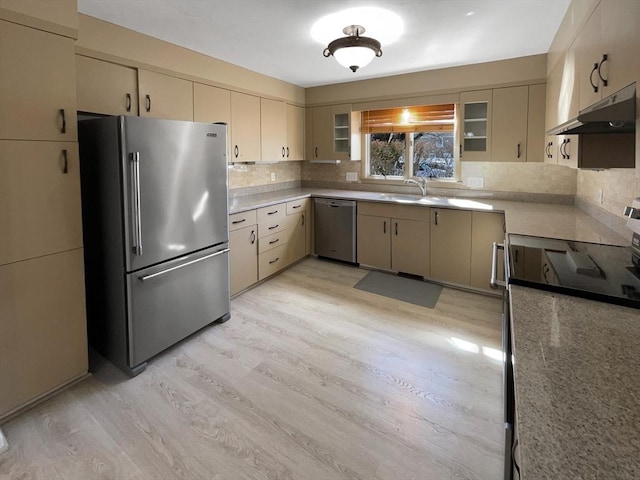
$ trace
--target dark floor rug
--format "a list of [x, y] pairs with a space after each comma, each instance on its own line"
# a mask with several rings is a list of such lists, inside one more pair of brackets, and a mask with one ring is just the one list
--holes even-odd
[[441, 286], [420, 280], [375, 271], [371, 271], [356, 284], [354, 288], [406, 302], [430, 308], [434, 308], [439, 298], [442, 288]]

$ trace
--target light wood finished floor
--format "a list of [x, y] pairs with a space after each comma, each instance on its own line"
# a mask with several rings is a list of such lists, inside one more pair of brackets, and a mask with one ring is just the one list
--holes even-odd
[[0, 459], [0, 479], [59, 480], [292, 479], [311, 480], [500, 479], [502, 463], [502, 422], [501, 363], [483, 354], [482, 347], [500, 350], [500, 300], [444, 288], [435, 310], [400, 302], [351, 288], [367, 271], [316, 259], [309, 259], [233, 300], [231, 321], [207, 328], [151, 361], [144, 373], [130, 380], [108, 363], [97, 360], [92, 377], [2, 426], [11, 447]]

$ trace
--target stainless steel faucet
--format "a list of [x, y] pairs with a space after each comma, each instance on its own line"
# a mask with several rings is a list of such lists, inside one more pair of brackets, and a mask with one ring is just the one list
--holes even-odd
[[413, 184], [417, 185], [420, 189], [423, 197], [427, 195], [427, 179], [424, 177], [417, 177], [415, 176], [404, 180], [405, 185], [406, 184]]

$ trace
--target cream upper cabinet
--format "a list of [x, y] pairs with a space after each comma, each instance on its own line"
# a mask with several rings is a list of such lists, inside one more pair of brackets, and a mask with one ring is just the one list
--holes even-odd
[[333, 159], [333, 111], [331, 106], [321, 106], [308, 109], [310, 115], [306, 117], [311, 121], [307, 121], [307, 130], [311, 132], [307, 137], [307, 159], [318, 159], [320, 160]]
[[599, 72], [599, 65], [602, 59], [601, 56], [603, 53], [601, 47], [602, 42], [601, 29], [601, 9], [599, 5], [592, 13], [578, 34], [574, 42], [576, 57], [578, 77], [579, 109], [586, 108], [601, 99], [602, 95], [602, 79]]
[[461, 160], [465, 161], [469, 160], [486, 161], [491, 161], [492, 101], [492, 90], [484, 90], [480, 91], [460, 92], [461, 115], [460, 117], [462, 137]]
[[603, 97], [611, 94], [640, 79], [640, 26], [637, 22], [640, 17], [640, 2], [636, 0], [601, 0], [600, 6], [602, 41], [602, 53], [607, 55], [607, 60], [601, 67], [602, 77], [607, 80], [607, 85], [603, 86], [602, 93]]
[[75, 57], [74, 43], [72, 39], [0, 20], [0, 111], [0, 139], [29, 140], [77, 141]]
[[577, 169], [578, 165], [579, 145], [580, 137], [579, 135], [560, 135], [556, 137], [556, 152], [557, 164]]
[[[500, 243], [504, 243], [505, 235], [504, 214], [500, 213], [472, 211], [471, 254], [471, 269], [470, 286], [478, 288], [489, 289], [490, 285], [492, 254], [492, 246], [493, 242]], [[498, 259], [498, 279], [504, 280], [504, 266], [503, 257], [501, 254]]]
[[189, 121], [193, 121], [193, 82], [178, 78], [145, 70], [138, 69], [138, 88], [140, 105], [139, 110], [140, 116]]
[[528, 86], [513, 87], [493, 89], [492, 121], [491, 156], [492, 161], [522, 162], [526, 161], [527, 141], [528, 96]]
[[261, 130], [260, 107], [260, 99], [259, 97], [237, 92], [231, 92], [231, 161], [242, 162], [253, 162], [261, 160], [261, 141], [260, 134]]
[[528, 104], [527, 127], [527, 137], [526, 162], [541, 162], [545, 161], [545, 116], [546, 88], [546, 84], [536, 84], [528, 86]]
[[305, 114], [305, 110], [303, 107], [287, 104], [286, 109], [287, 139], [286, 143], [287, 149], [287, 160], [295, 161], [304, 159]]
[[77, 142], [30, 142], [1, 140], [0, 145], [0, 265], [82, 247], [82, 235], [80, 181], [80, 175]]
[[138, 89], [137, 70], [132, 68], [76, 54], [77, 86], [77, 111], [114, 115], [138, 115]]
[[470, 285], [471, 259], [472, 211], [436, 208], [431, 208], [430, 237], [430, 276], [435, 279], [462, 285]]
[[572, 46], [564, 53], [555, 65], [548, 76], [547, 83], [546, 122], [546, 129], [548, 130], [577, 116], [579, 108], [579, 75], [577, 69], [575, 48]]
[[[78, 17], [77, 0], [0, 0], [0, 11], [3, 17], [13, 22], [26, 24], [35, 28], [45, 30], [72, 38], [77, 38], [78, 22]], [[26, 16], [31, 18], [26, 22], [22, 23], [22, 16]]]
[[287, 133], [287, 115], [286, 104], [282, 101], [260, 98], [260, 117], [261, 161], [282, 161], [287, 159], [286, 153]]
[[333, 151], [332, 158], [346, 161], [351, 160], [351, 133], [352, 129], [351, 120], [351, 104], [332, 105], [332, 121], [333, 125], [332, 140], [332, 149]]
[[198, 83], [193, 83], [194, 109], [194, 121], [206, 123], [224, 123], [229, 125], [231, 121], [231, 92], [228, 90]]
[[83, 266], [83, 248], [0, 266], [0, 290], [4, 299], [0, 303], [0, 351], [2, 355], [0, 365], [0, 418], [5, 415], [54, 390], [61, 385], [82, 377], [87, 372], [88, 362]]

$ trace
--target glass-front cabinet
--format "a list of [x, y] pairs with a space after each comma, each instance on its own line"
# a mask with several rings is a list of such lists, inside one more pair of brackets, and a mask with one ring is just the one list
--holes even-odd
[[487, 161], [491, 160], [491, 130], [492, 90], [482, 90], [480, 91], [461, 92], [460, 97], [460, 102], [462, 109], [462, 113], [461, 117], [462, 121], [461, 130], [462, 133], [460, 158], [464, 161], [470, 160]]

